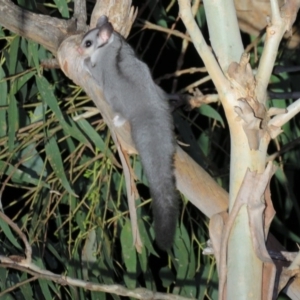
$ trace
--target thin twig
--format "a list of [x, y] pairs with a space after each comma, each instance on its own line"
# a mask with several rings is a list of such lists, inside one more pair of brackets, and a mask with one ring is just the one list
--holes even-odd
[[187, 91], [189, 91], [208, 81], [212, 79], [209, 75], [208, 75], [189, 85], [180, 90], [178, 93], [183, 93]]
[[32, 249], [25, 235], [17, 225], [16, 223], [15, 223], [2, 212], [0, 210], [0, 215], [1, 219], [5, 221], [20, 237], [22, 240], [25, 246], [25, 252], [26, 258], [25, 260], [26, 264], [30, 264], [31, 262]]
[[166, 33], [170, 35], [176, 36], [181, 38], [190, 42], [192, 41], [190, 37], [181, 32], [177, 30], [166, 28], [163, 27], [152, 23], [148, 21], [145, 21], [143, 27], [142, 25], [142, 29], [149, 29], [158, 31]]
[[279, 5], [277, 0], [271, 0], [271, 8], [272, 14], [271, 25], [267, 27], [267, 30], [265, 46], [260, 61], [256, 76], [256, 80], [257, 84], [256, 89], [256, 94], [257, 98], [261, 103], [265, 103], [266, 99], [267, 91], [267, 85], [268, 87], [270, 77], [272, 73], [274, 64], [276, 59], [279, 45], [285, 32], [286, 32], [288, 20], [280, 16], [280, 12]]
[[126, 186], [127, 198], [129, 209], [131, 226], [133, 238], [133, 243], [138, 253], [141, 253], [142, 251], [143, 244], [140, 237], [139, 229], [137, 220], [137, 216], [135, 202], [137, 193], [138, 193], [135, 185], [134, 178], [134, 173], [130, 165], [130, 161], [126, 152], [122, 148], [121, 144], [116, 136], [114, 140], [117, 146], [118, 151], [121, 161], [123, 169], [123, 173], [125, 178]]
[[24, 285], [29, 283], [38, 279], [38, 277], [36, 276], [32, 276], [34, 277], [29, 278], [10, 287], [6, 289], [2, 292], [0, 293], [0, 297], [1, 297], [10, 292], [12, 292], [12, 291], [17, 289]]
[[268, 124], [269, 127], [272, 126], [280, 127], [287, 123], [291, 119], [298, 113], [300, 112], [300, 99], [297, 100], [287, 107], [287, 111], [285, 114], [281, 114], [277, 115], [270, 120]]
[[266, 161], [268, 162], [271, 161], [276, 160], [274, 159], [281, 155], [296, 147], [300, 144], [300, 137], [298, 137], [298, 138], [288, 143], [283, 146], [276, 152], [268, 156]]
[[16, 262], [7, 257], [0, 255], [0, 267], [16, 269], [30, 274], [39, 278], [51, 280], [58, 283], [62, 285], [66, 285], [83, 288], [87, 290], [94, 291], [100, 291], [108, 293], [122, 296], [131, 297], [138, 299], [149, 299], [180, 300], [188, 300], [189, 298], [182, 297], [177, 295], [167, 294], [154, 292], [144, 288], [138, 288], [131, 290], [117, 284], [108, 285], [104, 284], [93, 283], [89, 281], [80, 280], [72, 278], [67, 276], [61, 275], [56, 274], [46, 270], [42, 269], [37, 266], [33, 264], [28, 264], [24, 262]]
[[162, 80], [173, 78], [171, 77], [177, 77], [181, 76], [185, 74], [193, 74], [199, 72], [203, 73], [206, 72], [207, 72], [205, 67], [200, 68], [192, 67], [191, 68], [180, 70], [178, 70], [172, 73], [169, 73], [155, 79], [155, 81], [158, 85]]

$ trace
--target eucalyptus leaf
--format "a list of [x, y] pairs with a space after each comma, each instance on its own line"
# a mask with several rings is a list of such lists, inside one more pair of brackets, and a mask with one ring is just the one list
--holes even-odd
[[135, 288], [136, 286], [136, 279], [137, 261], [137, 257], [135, 249], [133, 243], [133, 238], [131, 226], [129, 219], [126, 219], [121, 231], [121, 236], [120, 236], [122, 247], [122, 253], [123, 259], [126, 267], [127, 273], [124, 275], [124, 279], [126, 283], [129, 288]]
[[59, 148], [55, 140], [55, 137], [51, 137], [48, 141], [45, 146], [45, 150], [50, 164], [57, 177], [59, 178], [61, 183], [66, 190], [72, 195], [76, 197], [78, 197], [77, 196], [71, 187], [70, 183], [67, 178], [64, 169], [64, 165], [61, 157]]
[[7, 132], [7, 122], [6, 118], [8, 107], [8, 103], [7, 98], [8, 94], [7, 89], [7, 83], [4, 79], [6, 75], [2, 67], [0, 65], [0, 96], [1, 94], [0, 101], [0, 138], [5, 136]]
[[11, 75], [15, 74], [17, 66], [18, 57], [19, 45], [20, 41], [20, 37], [18, 36], [16, 36], [13, 38], [13, 42], [12, 40], [9, 53], [9, 64], [8, 68], [9, 70], [9, 74]]
[[68, 6], [67, 1], [63, 0], [54, 0], [54, 2], [56, 5], [63, 18], [68, 18], [70, 17], [69, 12], [69, 10]]
[[223, 119], [217, 110], [215, 110], [212, 106], [204, 104], [199, 107], [199, 110], [200, 114], [206, 116], [215, 120], [219, 121], [224, 128], [225, 125]]
[[4, 161], [0, 161], [0, 174], [6, 174], [7, 176], [11, 176], [12, 180], [17, 183], [27, 183], [32, 184], [35, 186], [43, 185], [43, 186], [48, 188], [50, 187], [48, 183], [41, 181], [37, 178], [33, 178], [30, 174]]
[[68, 116], [64, 117], [59, 106], [56, 98], [53, 91], [53, 88], [45, 78], [43, 77], [35, 76], [38, 89], [43, 99], [55, 114], [64, 130], [67, 135], [71, 135], [71, 136], [84, 144], [89, 147], [91, 147], [91, 146], [88, 140], [82, 133], [78, 128], [75, 122], [69, 117]]
[[18, 111], [16, 98], [12, 95], [9, 95], [9, 100], [8, 119], [8, 146], [10, 154], [13, 150], [15, 145], [15, 140], [17, 131], [19, 128], [19, 115]]
[[36, 69], [39, 70], [40, 66], [39, 65], [39, 56], [38, 52], [39, 46], [38, 44], [30, 40], [28, 42], [28, 60], [30, 65], [31, 63], [31, 59], [33, 62], [33, 64]]
[[16, 239], [9, 226], [1, 217], [0, 220], [0, 227], [1, 231], [3, 231], [7, 239], [19, 250], [23, 251], [23, 249], [20, 245], [17, 239]]
[[15, 80], [13, 82], [11, 90], [11, 94], [15, 95], [24, 85], [25, 84], [34, 76], [36, 72], [35, 71], [31, 71], [31, 72], [26, 73], [21, 76], [20, 76]]

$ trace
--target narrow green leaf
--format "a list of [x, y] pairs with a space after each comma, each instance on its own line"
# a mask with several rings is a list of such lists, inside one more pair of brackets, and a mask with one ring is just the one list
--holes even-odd
[[[86, 214], [82, 211], [79, 210], [76, 214], [75, 217], [76, 223], [77, 223], [79, 228], [81, 232], [85, 232], [86, 230]], [[71, 207], [71, 210], [75, 209], [76, 203], [75, 201], [71, 201], [71, 202], [74, 207]]]
[[[47, 281], [47, 284], [50, 289], [56, 294], [57, 294], [61, 291], [59, 291], [60, 288], [55, 285], [54, 282], [50, 281]], [[47, 298], [50, 299], [48, 300], [53, 299], [53, 294], [52, 296], [50, 295], [51, 298]], [[46, 297], [45, 299], [47, 299]]]
[[180, 228], [181, 238], [184, 243], [185, 246], [189, 253], [191, 250], [191, 244], [189, 235], [183, 223], [180, 223]]
[[[41, 279], [38, 280], [39, 284], [40, 288], [41, 288], [42, 294], [45, 300], [46, 299], [52, 299], [51, 293], [49, 287], [48, 281]], [[45, 267], [44, 267], [42, 262], [40, 258], [38, 258], [39, 262], [38, 264], [41, 268], [45, 269]]]
[[54, 0], [55, 3], [58, 9], [62, 16], [62, 17], [67, 18], [69, 18], [70, 17], [68, 8], [67, 1], [63, 0]]
[[114, 157], [108, 146], [105, 142], [97, 132], [90, 124], [87, 120], [83, 119], [81, 119], [76, 122], [78, 125], [87, 136], [89, 136], [90, 139], [98, 149], [108, 157], [110, 158]]
[[141, 268], [144, 273], [148, 272], [147, 271], [148, 263], [147, 258], [148, 260], [147, 254], [146, 247], [142, 247], [141, 252], [142, 253], [138, 253], [138, 257]]
[[136, 266], [137, 260], [136, 253], [135, 249], [133, 245], [133, 239], [131, 225], [129, 219], [126, 219], [125, 223], [122, 229], [120, 237], [122, 246], [122, 252], [124, 261], [128, 272], [135, 272], [136, 270]]
[[31, 60], [33, 60], [33, 64], [38, 71], [40, 67], [39, 64], [39, 57], [38, 53], [39, 45], [37, 43], [30, 40], [28, 40], [28, 62], [29, 66], [31, 64]]
[[[108, 265], [107, 260], [103, 260], [105, 259], [101, 256], [99, 259], [99, 270], [97, 270], [98, 273], [100, 269], [100, 275], [99, 275], [103, 282], [107, 284], [111, 284], [114, 283], [113, 276], [114, 278], [113, 270]], [[93, 273], [96, 271], [92, 270]], [[111, 263], [112, 265], [112, 262]]]
[[[156, 277], [156, 274], [152, 274], [151, 270], [150, 269], [149, 267], [148, 270], [143, 274], [145, 283], [147, 289], [152, 290], [156, 290], [156, 287], [154, 277]], [[148, 258], [149, 260], [149, 257]]]
[[104, 292], [93, 292], [92, 290], [91, 295], [91, 299], [94, 300], [105, 300], [107, 299], [106, 295], [108, 295]]
[[15, 299], [12, 295], [8, 294], [6, 294], [2, 296], [1, 299], [2, 300], [15, 300]]
[[60, 179], [61, 183], [66, 190], [72, 195], [76, 197], [78, 197], [77, 196], [72, 189], [64, 171], [64, 167], [59, 148], [56, 142], [54, 137], [51, 137], [45, 146], [45, 150], [51, 166], [57, 177]]
[[[155, 19], [155, 23], [160, 26], [166, 28], [168, 28], [168, 23], [167, 21], [171, 20], [175, 21], [174, 17], [167, 13], [161, 1], [151, 0], [150, 0], [149, 7], [151, 7], [151, 11], [153, 11], [153, 18]], [[168, 40], [168, 44], [170, 44], [174, 50], [176, 47], [173, 40], [173, 39], [172, 35]]]
[[200, 28], [202, 28], [206, 23], [206, 17], [204, 7], [205, 6], [201, 5], [198, 10], [196, 16], [197, 23], [198, 23]]
[[[8, 286], [9, 278], [9, 270], [5, 268], [0, 268], [0, 291], [4, 291]], [[9, 293], [7, 293], [1, 296], [1, 300], [15, 300], [15, 298]]]
[[145, 222], [143, 219], [139, 219], [138, 221], [139, 229], [143, 243], [145, 246], [150, 252], [152, 254], [156, 256], [158, 256], [157, 252], [154, 250], [153, 245], [153, 235], [151, 236], [150, 230], [146, 228]]
[[1, 81], [5, 76], [6, 75], [3, 69], [0, 67], [0, 96], [1, 94], [0, 101], [0, 138], [5, 136], [7, 132], [7, 121], [6, 119], [7, 109], [4, 108], [8, 105], [7, 100], [7, 82], [5, 81]]
[[125, 264], [127, 272], [127, 274], [124, 274], [124, 279], [126, 283], [126, 285], [130, 288], [135, 288], [136, 286], [136, 280], [135, 278], [137, 274], [136, 272], [137, 270], [137, 258], [135, 249], [133, 245], [133, 239], [131, 225], [129, 219], [127, 218], [123, 227], [120, 235], [122, 250], [123, 260]]
[[46, 178], [47, 174], [44, 161], [43, 160], [39, 154], [36, 149], [36, 144], [35, 142], [31, 144], [30, 144], [25, 148], [21, 150], [20, 155], [22, 159], [22, 165], [26, 167], [31, 171], [35, 172], [37, 176], [39, 178], [42, 174], [44, 178], [45, 176]]
[[[39, 91], [43, 99], [54, 113], [59, 121], [63, 129], [67, 135], [70, 135], [77, 140], [85, 145], [89, 147], [91, 147], [91, 146], [88, 140], [77, 127], [76, 123], [69, 117], [68, 116], [64, 117], [58, 104], [57, 99], [54, 94], [53, 92], [53, 88], [45, 78], [43, 77], [36, 76], [36, 81], [38, 88]], [[66, 122], [66, 118], [67, 120], [69, 122]]]
[[[76, 147], [77, 147], [74, 142], [74, 140], [71, 136], [67, 138], [62, 142], [62, 145], [67, 145], [64, 148], [68, 149], [69, 153], [72, 153], [76, 151]], [[82, 159], [86, 157], [83, 153]]]
[[55, 245], [52, 244], [50, 240], [47, 244], [47, 248], [48, 250], [45, 254], [45, 258], [48, 263], [51, 258], [51, 261], [55, 261], [55, 259], [56, 259], [61, 262], [62, 262], [62, 260], [61, 253], [57, 252], [60, 250], [56, 248]]
[[[31, 299], [35, 298], [33, 296], [33, 291], [31, 286], [29, 285], [31, 284], [25, 284], [27, 285], [22, 285], [21, 284], [20, 289], [22, 293], [22, 296], [26, 299]], [[27, 280], [28, 278], [28, 274], [25, 272], [21, 274], [20, 280], [21, 282]]]
[[201, 107], [199, 109], [200, 114], [201, 114], [208, 117], [216, 120], [219, 121], [222, 125], [224, 128], [224, 122], [221, 116], [218, 111], [215, 110], [212, 106], [208, 105], [204, 104], [206, 105], [201, 105]]
[[[76, 122], [70, 117], [68, 116], [66, 116], [67, 122], [66, 121], [63, 125], [64, 132], [65, 130], [67, 134], [70, 135], [77, 140], [90, 148], [92, 148], [91, 144], [90, 143], [86, 137], [79, 129], [77, 126]], [[69, 124], [71, 125], [68, 125]]]
[[5, 235], [12, 244], [18, 249], [22, 251], [23, 249], [16, 238], [15, 237], [12, 232], [9, 226], [5, 221], [0, 218], [0, 228], [4, 233]]
[[18, 58], [19, 45], [20, 41], [20, 37], [19, 36], [15, 36], [10, 46], [9, 57], [9, 63], [8, 67], [9, 71], [9, 74], [12, 75], [16, 73], [16, 69]]
[[178, 226], [177, 228], [174, 241], [174, 248], [173, 246], [174, 252], [174, 256], [176, 257], [177, 261], [177, 269], [176, 267], [177, 275], [177, 280], [182, 280], [186, 279], [188, 269], [189, 253], [188, 249], [189, 247], [186, 243], [185, 231], [178, 230]]
[[[44, 299], [53, 299], [53, 296], [52, 298], [51, 293], [49, 287], [48, 281], [41, 279], [39, 279], [39, 284], [42, 291], [42, 293], [44, 297]], [[26, 299], [28, 299], [27, 297]]]
[[218, 295], [219, 293], [217, 288], [219, 279], [218, 276], [216, 269], [217, 268], [215, 268], [212, 276], [209, 281], [209, 286], [212, 291], [211, 292], [211, 299], [218, 299]]
[[13, 95], [9, 95], [9, 101], [8, 120], [8, 145], [10, 154], [13, 151], [15, 143], [15, 139], [16, 133], [19, 127], [19, 117], [17, 105], [17, 102], [14, 96]]
[[13, 182], [20, 183], [25, 184], [23, 183], [28, 183], [36, 186], [41, 185], [45, 187], [50, 188], [49, 184], [46, 183], [36, 178], [34, 178], [29, 174], [23, 171], [24, 170], [17, 169], [12, 165], [4, 161], [0, 161], [0, 174], [6, 174], [6, 175], [11, 177], [13, 181]]
[[[109, 274], [107, 274], [107, 276], [111, 275], [115, 268], [113, 262], [111, 258], [112, 257], [111, 248], [111, 241], [110, 241], [106, 238], [104, 238], [103, 242], [104, 241], [102, 249], [102, 255], [104, 258], [105, 264], [106, 264], [108, 269], [111, 270]], [[106, 236], [105, 230], [101, 230], [98, 226], [97, 231], [97, 236], [100, 237], [105, 237], [105, 234]], [[100, 231], [100, 235], [99, 233]], [[102, 233], [103, 231], [103, 235]]]
[[32, 78], [35, 73], [35, 71], [31, 71], [19, 77], [15, 80], [13, 82], [10, 92], [13, 95], [15, 95], [23, 86], [26, 83]]
[[[205, 294], [206, 296], [207, 290], [207, 282], [209, 281], [209, 277], [211, 272], [211, 265], [207, 264], [203, 264], [200, 269], [200, 271], [201, 272], [197, 273], [196, 280], [197, 286], [199, 286], [199, 292], [198, 299], [206, 299]], [[217, 298], [212, 298], [215, 299], [219, 299]]]
[[19, 6], [24, 7], [26, 7], [27, 10], [36, 11], [37, 7], [36, 9], [36, 5], [35, 1], [21, 0], [17, 0], [17, 1], [19, 5]]
[[40, 102], [36, 107], [33, 113], [33, 114], [30, 115], [31, 123], [34, 123], [43, 120], [44, 114], [46, 110], [47, 106], [48, 105], [44, 102]]

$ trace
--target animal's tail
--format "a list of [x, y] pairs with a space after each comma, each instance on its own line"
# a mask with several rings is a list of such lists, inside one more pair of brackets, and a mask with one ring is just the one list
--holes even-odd
[[156, 241], [159, 247], [164, 250], [169, 249], [172, 245], [174, 238], [178, 216], [178, 194], [175, 187], [174, 162], [175, 143], [171, 119], [167, 121], [165, 112], [160, 115], [159, 109], [149, 116], [150, 111], [135, 117], [131, 124], [132, 136], [140, 156], [143, 168], [149, 183], [150, 191], [153, 201], [154, 228], [156, 237]]

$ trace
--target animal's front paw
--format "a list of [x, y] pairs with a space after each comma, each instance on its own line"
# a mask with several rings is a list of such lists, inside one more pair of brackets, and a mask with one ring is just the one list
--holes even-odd
[[113, 119], [113, 124], [114, 122], [115, 127], [119, 127], [123, 126], [126, 121], [126, 119], [124, 119], [121, 115], [117, 114], [116, 114]]

